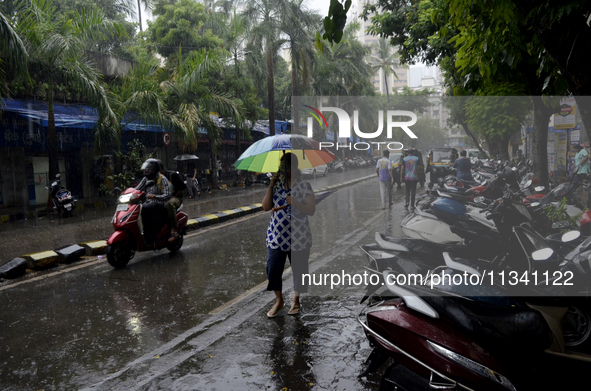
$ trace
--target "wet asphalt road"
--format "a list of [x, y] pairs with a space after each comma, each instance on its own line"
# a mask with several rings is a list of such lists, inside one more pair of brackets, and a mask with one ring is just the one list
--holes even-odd
[[[105, 239], [111, 235], [113, 228], [110, 222], [116, 206], [111, 206], [106, 208], [92, 209], [76, 211], [73, 218], [61, 219], [54, 215], [9, 223], [0, 224], [0, 234], [3, 239], [0, 243], [0, 265], [25, 254], [55, 249], [59, 247], [89, 241]], [[216, 190], [209, 194], [204, 192], [201, 197], [194, 199], [184, 198], [184, 211], [192, 218], [214, 212], [261, 202], [268, 188], [262, 184], [256, 183], [247, 187], [230, 187], [226, 190]], [[314, 188], [319, 188], [371, 174], [374, 169], [353, 170], [342, 173], [328, 173], [326, 177], [320, 177], [316, 179], [307, 178]]]
[[[125, 270], [113, 270], [103, 259], [91, 261], [61, 273], [46, 274], [0, 287], [0, 388], [10, 390], [132, 389], [153, 390], [231, 390], [239, 389], [348, 390], [378, 389], [377, 379], [360, 381], [356, 378], [370, 349], [355, 317], [361, 308], [358, 303], [363, 291], [360, 287], [325, 288], [314, 286], [302, 300], [304, 309], [300, 317], [288, 317], [285, 312], [271, 321], [264, 315], [272, 304], [273, 295], [265, 290], [266, 247], [263, 241], [270, 214], [260, 213], [188, 234], [182, 251], [172, 256], [165, 251], [137, 254]], [[314, 238], [310, 267], [311, 272], [360, 273], [365, 262], [357, 245], [372, 243], [375, 230], [398, 235], [400, 221], [406, 214], [401, 201], [404, 193], [397, 191], [392, 211], [381, 211], [377, 182], [370, 180], [340, 190], [323, 201], [310, 221]], [[315, 188], [369, 174], [372, 170], [362, 170], [319, 179], [312, 183]], [[291, 278], [285, 276], [284, 291], [291, 291]], [[235, 203], [217, 209], [239, 206]]]

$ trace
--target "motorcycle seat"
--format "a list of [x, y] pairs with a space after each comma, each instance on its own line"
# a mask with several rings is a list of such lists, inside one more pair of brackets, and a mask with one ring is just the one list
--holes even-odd
[[479, 185], [481, 184], [477, 181], [471, 180], [466, 180], [458, 179], [458, 181], [465, 185], [470, 186], [474, 186]]
[[[490, 349], [497, 352], [512, 355], [516, 352], [526, 352], [535, 353], [542, 352], [552, 344], [552, 335], [548, 325], [540, 312], [525, 306], [497, 305], [478, 298], [474, 300], [445, 296], [431, 296], [422, 298], [437, 311], [441, 317], [455, 324], [477, 342]], [[504, 298], [500, 297], [497, 302], [502, 302]]]

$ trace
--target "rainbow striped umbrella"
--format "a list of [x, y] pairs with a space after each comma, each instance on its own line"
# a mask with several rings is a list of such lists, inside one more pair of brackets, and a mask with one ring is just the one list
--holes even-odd
[[279, 167], [280, 158], [284, 153], [289, 152], [293, 153], [298, 157], [299, 169], [316, 167], [333, 161], [335, 157], [331, 152], [321, 149], [320, 145], [317, 141], [305, 136], [299, 135], [282, 134], [267, 137], [256, 142], [247, 149], [234, 164], [236, 169], [257, 172], [277, 172]]

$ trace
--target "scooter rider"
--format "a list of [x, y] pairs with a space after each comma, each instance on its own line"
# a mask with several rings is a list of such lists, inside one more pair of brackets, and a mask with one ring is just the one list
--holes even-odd
[[[160, 167], [161, 163], [156, 159], [150, 158], [143, 163], [141, 168], [144, 173], [144, 177], [140, 183], [136, 186], [136, 190], [141, 190], [147, 192], [147, 200], [142, 209], [142, 217], [147, 227], [152, 228], [156, 226], [159, 219], [166, 214], [165, 203], [172, 197], [172, 188], [169, 181], [164, 175], [160, 174]], [[145, 231], [147, 244], [156, 239], [156, 232], [149, 232]], [[151, 185], [147, 187], [147, 181], [154, 181]]]
[[172, 242], [177, 239], [178, 231], [178, 226], [176, 212], [182, 203], [183, 191], [187, 188], [182, 178], [178, 172], [174, 171], [166, 170], [162, 162], [158, 160], [160, 168], [160, 173], [167, 178], [172, 185], [173, 189], [171, 198], [164, 204], [167, 212], [167, 218], [171, 229], [171, 233], [168, 241]]

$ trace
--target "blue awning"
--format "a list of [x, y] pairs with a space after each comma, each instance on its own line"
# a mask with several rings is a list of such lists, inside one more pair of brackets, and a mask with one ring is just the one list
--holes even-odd
[[[55, 124], [56, 128], [94, 129], [99, 117], [97, 110], [89, 106], [73, 104], [64, 104], [54, 103], [54, 110]], [[48, 104], [44, 102], [14, 99], [16, 100], [4, 100], [4, 107], [0, 110], [15, 113], [44, 127], [48, 127]], [[165, 132], [159, 125], [147, 124], [140, 120], [124, 121], [123, 131], [130, 131]]]

